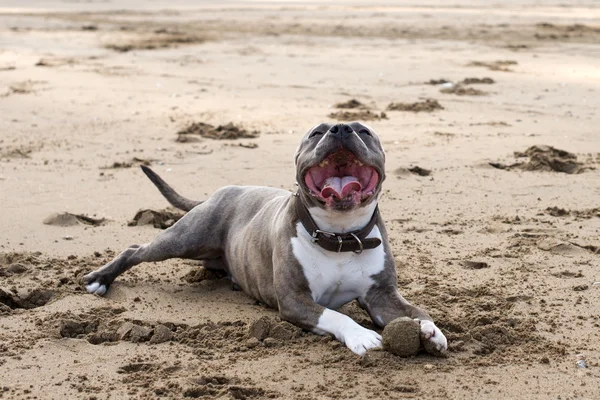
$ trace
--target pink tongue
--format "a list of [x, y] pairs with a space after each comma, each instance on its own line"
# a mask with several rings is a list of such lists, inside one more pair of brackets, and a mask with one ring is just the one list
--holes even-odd
[[324, 199], [335, 195], [337, 197], [341, 199], [346, 197], [350, 192], [355, 191], [359, 191], [362, 189], [362, 185], [358, 182], [357, 178], [350, 176], [346, 176], [342, 178], [336, 177], [331, 177], [326, 180], [323, 188], [321, 191], [321, 195]]

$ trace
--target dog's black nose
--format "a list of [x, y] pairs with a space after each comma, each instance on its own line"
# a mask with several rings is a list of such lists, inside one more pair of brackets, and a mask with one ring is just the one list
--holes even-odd
[[345, 124], [337, 124], [330, 128], [330, 132], [339, 138], [342, 139], [349, 137], [353, 130], [352, 129], [349, 125]]

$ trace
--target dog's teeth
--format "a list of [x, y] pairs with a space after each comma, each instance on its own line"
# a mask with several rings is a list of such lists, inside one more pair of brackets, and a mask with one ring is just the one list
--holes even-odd
[[328, 165], [329, 163], [329, 161], [327, 160], [322, 161], [319, 165], [320, 167], [324, 167]]
[[360, 161], [357, 159], [355, 159], [355, 164], [356, 162], [359, 166], [363, 166], [364, 164]]

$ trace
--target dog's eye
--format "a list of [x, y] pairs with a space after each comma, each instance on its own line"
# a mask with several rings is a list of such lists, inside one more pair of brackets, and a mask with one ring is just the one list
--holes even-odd
[[317, 131], [314, 131], [310, 134], [309, 138], [316, 137], [314, 136], [319, 136], [323, 135], [323, 132], [316, 130]]
[[368, 136], [372, 136], [370, 131], [369, 131], [365, 129], [361, 129], [359, 132], [359, 134], [363, 134]]

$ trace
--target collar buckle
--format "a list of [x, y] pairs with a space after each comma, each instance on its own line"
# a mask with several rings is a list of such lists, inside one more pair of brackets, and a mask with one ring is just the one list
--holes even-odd
[[[331, 232], [325, 231], [319, 229], [315, 229], [312, 234], [312, 243], [316, 243], [319, 239], [317, 235], [322, 234], [332, 238], [336, 238], [337, 240], [337, 253], [341, 253], [343, 246], [343, 239], [341, 236]], [[362, 252], [362, 244], [356, 235], [352, 234], [357, 240], [359, 242], [361, 249], [359, 253]]]
[[331, 232], [325, 231], [319, 229], [315, 229], [312, 233], [312, 242], [315, 243], [319, 240], [318, 235], [321, 234], [328, 235], [326, 236], [332, 237], [336, 237], [339, 235], [335, 235], [337, 234]]

